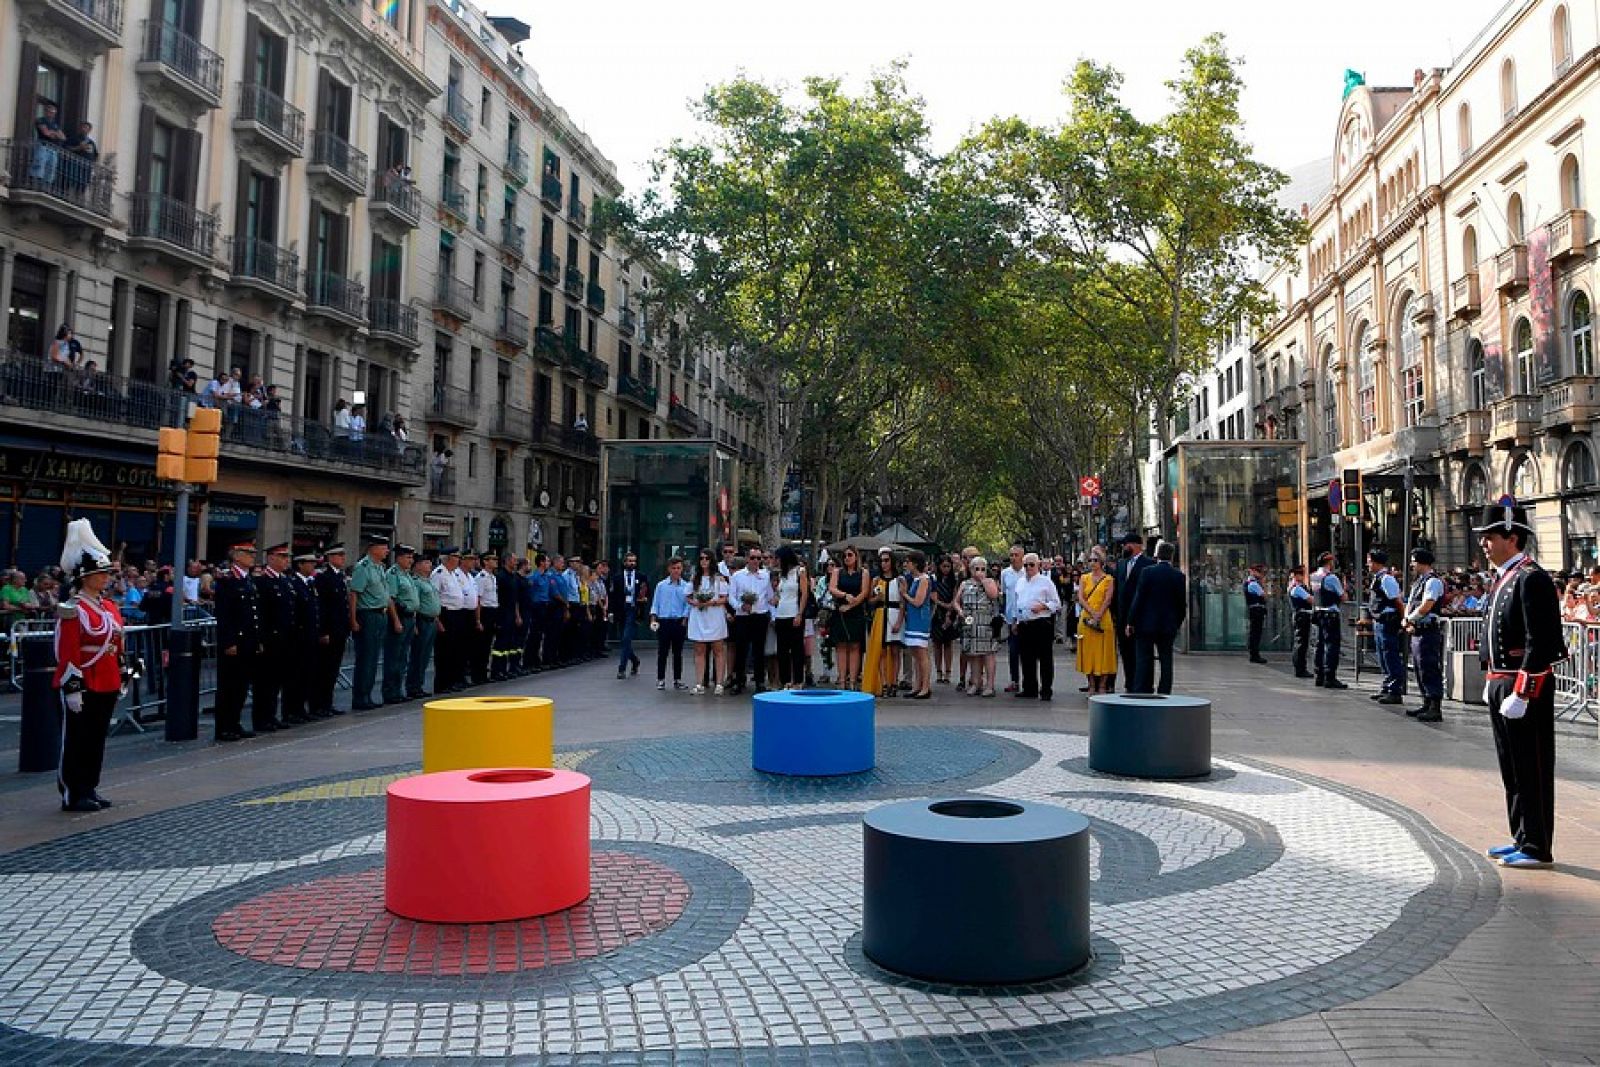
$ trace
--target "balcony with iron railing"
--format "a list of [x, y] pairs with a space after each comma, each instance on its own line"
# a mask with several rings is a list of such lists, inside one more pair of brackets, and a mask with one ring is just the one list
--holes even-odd
[[445, 101], [445, 119], [461, 136], [469, 138], [473, 135], [474, 106], [458, 86], [451, 85], [446, 88]]
[[240, 82], [237, 87], [239, 104], [231, 125], [235, 131], [252, 137], [262, 146], [284, 158], [298, 157], [304, 149], [305, 131], [304, 113], [270, 88], [251, 82]]
[[525, 185], [531, 174], [530, 163], [528, 155], [519, 145], [509, 144], [507, 148], [503, 168], [505, 175], [517, 186]]
[[617, 391], [619, 396], [651, 412], [655, 410], [658, 395], [658, 391], [633, 375], [619, 373], [617, 377]]
[[575, 197], [568, 203], [567, 216], [570, 227], [582, 230], [588, 223], [588, 209], [580, 200]]
[[[153, 447], [159, 427], [181, 425], [197, 395], [152, 382], [96, 372], [57, 371], [42, 357], [0, 350], [0, 422], [13, 424], [33, 422], [57, 432], [81, 433], [98, 439], [120, 430], [119, 437]], [[331, 473], [409, 485], [422, 485], [422, 453], [416, 445], [405, 445], [388, 435], [368, 434], [359, 439], [340, 434], [315, 420], [233, 403], [223, 407], [222, 434], [223, 459], [231, 466], [241, 462]]]
[[515, 482], [511, 477], [499, 476], [494, 479], [494, 500], [495, 506], [503, 508], [512, 507], [516, 502], [516, 495], [514, 489]]
[[135, 67], [139, 74], [156, 76], [178, 91], [186, 101], [202, 110], [220, 107], [223, 69], [223, 58], [177, 27], [157, 18], [145, 21], [141, 53]]
[[254, 290], [260, 294], [287, 302], [297, 299], [299, 287], [299, 267], [297, 254], [268, 241], [246, 237], [235, 236], [231, 240], [229, 254], [231, 273], [230, 284], [236, 287]]
[[594, 281], [590, 281], [586, 288], [586, 304], [589, 309], [599, 314], [603, 314], [606, 307], [606, 292], [603, 286]]
[[562, 273], [562, 258], [547, 247], [540, 250], [537, 271], [538, 276], [551, 284], [556, 284], [560, 281]]
[[442, 210], [454, 216], [463, 224], [468, 221], [468, 194], [464, 187], [447, 175], [441, 178], [439, 206]]
[[319, 315], [350, 325], [364, 324], [367, 305], [365, 287], [361, 284], [333, 271], [307, 272], [306, 281], [307, 315]]
[[89, 160], [58, 145], [31, 139], [0, 140], [0, 148], [4, 161], [3, 177], [7, 184], [10, 203], [38, 207], [68, 222], [104, 228], [112, 222], [115, 172], [113, 168]]
[[312, 153], [306, 173], [329, 179], [330, 186], [353, 196], [358, 196], [365, 192], [369, 158], [334, 131], [319, 129], [313, 133]]
[[457, 495], [457, 470], [449, 465], [431, 468], [428, 478], [429, 498], [435, 501], [454, 502]]
[[534, 419], [532, 411], [505, 405], [495, 407], [491, 427], [491, 435], [497, 439], [519, 443], [532, 443]]
[[529, 343], [530, 327], [528, 316], [508, 306], [503, 306], [498, 309], [497, 318], [497, 339], [521, 349], [526, 349]]
[[153, 250], [192, 265], [209, 266], [214, 255], [218, 223], [216, 216], [201, 211], [192, 205], [158, 193], [130, 193], [129, 246]]
[[582, 366], [582, 372], [588, 382], [601, 388], [606, 386], [610, 378], [610, 370], [608, 365], [602, 360], [590, 354], [586, 354]]
[[583, 294], [585, 279], [584, 273], [574, 265], [567, 265], [564, 277], [564, 289], [567, 295], [575, 299], [580, 298]]
[[478, 424], [479, 408], [472, 393], [467, 389], [441, 384], [434, 384], [427, 411], [427, 421], [434, 423], [453, 425], [463, 428], [473, 428]]
[[124, 0], [25, 0], [21, 6], [32, 7], [41, 11], [53, 27], [61, 31], [76, 46], [93, 55], [121, 46], [124, 23]]
[[541, 177], [541, 199], [555, 210], [559, 211], [563, 201], [563, 187], [559, 176], [547, 173]]
[[500, 230], [500, 247], [505, 254], [519, 261], [524, 258], [526, 249], [527, 237], [526, 229], [515, 222], [513, 218], [507, 217], [502, 219]]
[[549, 362], [558, 366], [562, 361], [563, 345], [560, 331], [550, 324], [541, 324], [536, 327], [534, 334], [534, 347], [536, 354], [544, 358]]
[[698, 438], [709, 439], [714, 439], [714, 433], [713, 426], [710, 420], [704, 417], [697, 417], [695, 433]]
[[533, 438], [535, 442], [577, 456], [590, 459], [598, 458], [600, 449], [600, 440], [591, 430], [581, 430], [568, 425], [562, 425], [546, 420], [535, 420]]
[[374, 340], [385, 341], [407, 349], [415, 349], [419, 343], [418, 316], [416, 308], [403, 301], [393, 299], [373, 297], [368, 300], [368, 317], [370, 334]]
[[623, 337], [631, 337], [637, 329], [637, 316], [634, 310], [624, 303], [618, 310], [618, 328]]
[[440, 275], [436, 284], [434, 306], [437, 309], [463, 322], [471, 320], [475, 303], [471, 286], [449, 275]]
[[392, 170], [380, 171], [374, 170], [369, 205], [369, 216], [376, 222], [390, 221], [405, 229], [413, 229], [421, 224], [421, 194], [414, 182]]
[[697, 429], [697, 416], [693, 410], [680, 402], [674, 400], [669, 402], [668, 420], [670, 424], [691, 433]]

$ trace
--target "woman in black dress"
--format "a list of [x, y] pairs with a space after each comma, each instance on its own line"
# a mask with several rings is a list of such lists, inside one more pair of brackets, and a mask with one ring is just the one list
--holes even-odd
[[947, 554], [938, 560], [932, 593], [934, 604], [931, 638], [933, 643], [937, 681], [941, 684], [948, 684], [950, 680], [954, 643], [959, 637], [959, 607], [955, 602], [957, 582], [952, 561]]
[[870, 586], [863, 571], [859, 554], [855, 548], [845, 548], [843, 567], [834, 572], [829, 590], [834, 606], [830, 627], [838, 669], [837, 685], [840, 689], [851, 690], [859, 689], [862, 666], [862, 652], [867, 626], [867, 612], [863, 605], [870, 595]]

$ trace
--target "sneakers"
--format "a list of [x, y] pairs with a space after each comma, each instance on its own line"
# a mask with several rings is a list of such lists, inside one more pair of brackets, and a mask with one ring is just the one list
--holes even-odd
[[1489, 858], [1497, 860], [1510, 855], [1519, 851], [1518, 846], [1513, 843], [1500, 846], [1492, 847], [1486, 850], [1486, 854]]
[[723, 696], [725, 693], [725, 687], [721, 684], [717, 684], [714, 689], [713, 695], [718, 696]]
[[1499, 866], [1523, 869], [1541, 869], [1553, 867], [1553, 861], [1538, 859], [1521, 851], [1514, 851], [1498, 858]]
[[704, 685], [696, 684], [690, 691], [692, 695], [703, 695], [706, 693], [706, 689]]
[[656, 687], [658, 691], [664, 691], [666, 688], [666, 683], [663, 679], [657, 683]]
[[673, 690], [682, 691], [689, 689], [687, 685], [681, 681], [673, 681]]

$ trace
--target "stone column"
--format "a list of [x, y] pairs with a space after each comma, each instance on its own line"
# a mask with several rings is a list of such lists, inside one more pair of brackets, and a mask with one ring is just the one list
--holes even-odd
[[117, 278], [114, 282], [113, 306], [114, 310], [112, 365], [113, 371], [118, 377], [126, 379], [131, 371], [131, 358], [134, 294], [132, 284], [125, 279]]
[[67, 321], [67, 313], [65, 271], [61, 267], [53, 265], [47, 268], [46, 302], [44, 334], [47, 340], [55, 338], [57, 327]]
[[10, 297], [13, 284], [15, 255], [10, 248], [0, 246], [0, 351], [9, 347], [9, 321]]
[[159, 373], [170, 364], [174, 356], [176, 341], [177, 319], [177, 299], [168, 293], [161, 296], [157, 361], [157, 372]]

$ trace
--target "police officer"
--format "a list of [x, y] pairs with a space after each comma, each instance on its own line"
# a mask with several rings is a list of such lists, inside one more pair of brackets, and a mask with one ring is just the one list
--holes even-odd
[[1318, 558], [1319, 567], [1311, 577], [1311, 587], [1316, 600], [1313, 622], [1317, 630], [1318, 640], [1316, 654], [1316, 686], [1343, 690], [1349, 686], [1337, 679], [1342, 639], [1342, 617], [1341, 608], [1345, 595], [1342, 583], [1335, 571], [1336, 559], [1332, 552], [1325, 552]]
[[1267, 615], [1267, 600], [1262, 580], [1265, 572], [1265, 566], [1259, 562], [1250, 565], [1248, 574], [1242, 587], [1248, 616], [1248, 659], [1251, 664], [1264, 664], [1268, 662], [1260, 653], [1262, 634]]
[[1376, 653], [1383, 675], [1380, 691], [1369, 698], [1379, 703], [1396, 705], [1403, 703], [1406, 684], [1405, 666], [1401, 646], [1401, 625], [1404, 613], [1400, 584], [1388, 567], [1387, 551], [1375, 547], [1366, 554], [1370, 576], [1366, 610], [1372, 625]]
[[1410, 639], [1412, 657], [1423, 702], [1420, 707], [1407, 710], [1406, 714], [1422, 722], [1441, 722], [1441, 705], [1443, 693], [1442, 631], [1436, 609], [1444, 594], [1444, 583], [1433, 571], [1435, 556], [1426, 547], [1412, 550], [1411, 558], [1414, 580], [1408, 596], [1403, 626]]
[[419, 602], [410, 572], [415, 556], [415, 548], [405, 544], [396, 544], [392, 557], [393, 561], [385, 573], [385, 584], [393, 609], [393, 621], [385, 634], [382, 679], [382, 694], [385, 704], [402, 703], [406, 698], [406, 673], [408, 653], [412, 643]]
[[489, 680], [493, 673], [494, 661], [499, 659], [495, 652], [500, 616], [500, 607], [498, 575], [498, 558], [493, 551], [487, 551], [481, 557], [479, 569], [473, 575], [478, 602], [478, 625], [471, 668], [474, 683], [481, 684]]
[[431, 583], [432, 561], [424, 557], [418, 557], [413, 564], [411, 578], [417, 593], [418, 605], [411, 647], [409, 651], [406, 687], [406, 697], [411, 700], [422, 699], [433, 695], [424, 688], [426, 671], [433, 659], [435, 643], [442, 627], [439, 595]]
[[1287, 591], [1291, 607], [1294, 642], [1293, 659], [1296, 678], [1309, 678], [1313, 677], [1307, 666], [1315, 600], [1306, 580], [1305, 565], [1297, 563], [1292, 567]]
[[388, 537], [374, 536], [367, 539], [366, 553], [354, 568], [349, 583], [351, 627], [356, 646], [352, 688], [352, 711], [366, 711], [382, 706], [372, 700], [372, 690], [377, 678], [385, 637], [396, 620], [387, 584], [386, 563], [389, 553]]
[[1562, 636], [1559, 600], [1551, 576], [1526, 554], [1531, 531], [1524, 510], [1508, 496], [1484, 510], [1482, 525], [1473, 529], [1485, 556], [1497, 572], [1484, 611], [1484, 628], [1479, 652], [1488, 680], [1483, 694], [1490, 711], [1513, 842], [1487, 850], [1504, 867], [1534, 868], [1551, 866], [1554, 813], [1554, 664], [1567, 655]]
[[459, 548], [452, 545], [443, 549], [440, 556], [442, 565], [431, 572], [430, 581], [440, 601], [442, 628], [438, 634], [435, 649], [434, 694], [441, 695], [459, 690], [463, 686], [459, 667], [464, 661], [459, 648], [465, 637], [467, 625], [462, 584], [459, 578], [461, 557]]
[[261, 649], [259, 609], [256, 588], [249, 571], [255, 563], [256, 547], [253, 542], [243, 542], [230, 547], [230, 566], [217, 579], [214, 592], [217, 650], [217, 689], [214, 720], [216, 742], [232, 742], [255, 736], [255, 731], [242, 727], [242, 710], [252, 682]]
[[462, 555], [460, 568], [453, 572], [462, 592], [464, 616], [462, 634], [457, 650], [459, 658], [457, 683], [462, 689], [480, 682], [486, 663], [479, 664], [483, 626], [477, 574], [480, 568], [479, 555], [469, 548]]
[[63, 812], [95, 813], [113, 804], [96, 790], [101, 776], [107, 731], [122, 687], [123, 622], [117, 604], [103, 594], [116, 569], [107, 550], [95, 535], [88, 519], [78, 519], [69, 523], [60, 563], [76, 592], [57, 606], [55, 644], [57, 661], [52, 682], [59, 695], [63, 730], [57, 781]]
[[329, 547], [324, 554], [324, 565], [315, 573], [314, 584], [318, 599], [319, 646], [314, 668], [313, 686], [309, 699], [313, 710], [325, 717], [344, 714], [344, 709], [334, 706], [334, 693], [350, 634], [353, 614], [344, 569], [346, 558], [346, 548], [341, 544]]
[[279, 702], [283, 689], [295, 611], [294, 593], [288, 574], [290, 566], [290, 547], [286, 542], [268, 547], [265, 565], [254, 580], [259, 608], [260, 632], [260, 651], [252, 682], [252, 724], [257, 732], [284, 729], [309, 722], [304, 716], [279, 711]]
[[320, 619], [320, 599], [315, 583], [315, 572], [319, 559], [315, 552], [297, 554], [293, 558], [294, 573], [289, 577], [289, 586], [293, 596], [292, 622], [288, 644], [289, 658], [284, 666], [283, 706], [286, 720], [303, 719], [326, 719], [330, 713], [316, 705], [313, 695], [318, 679], [316, 670], [308, 667], [319, 663], [326, 638]]

